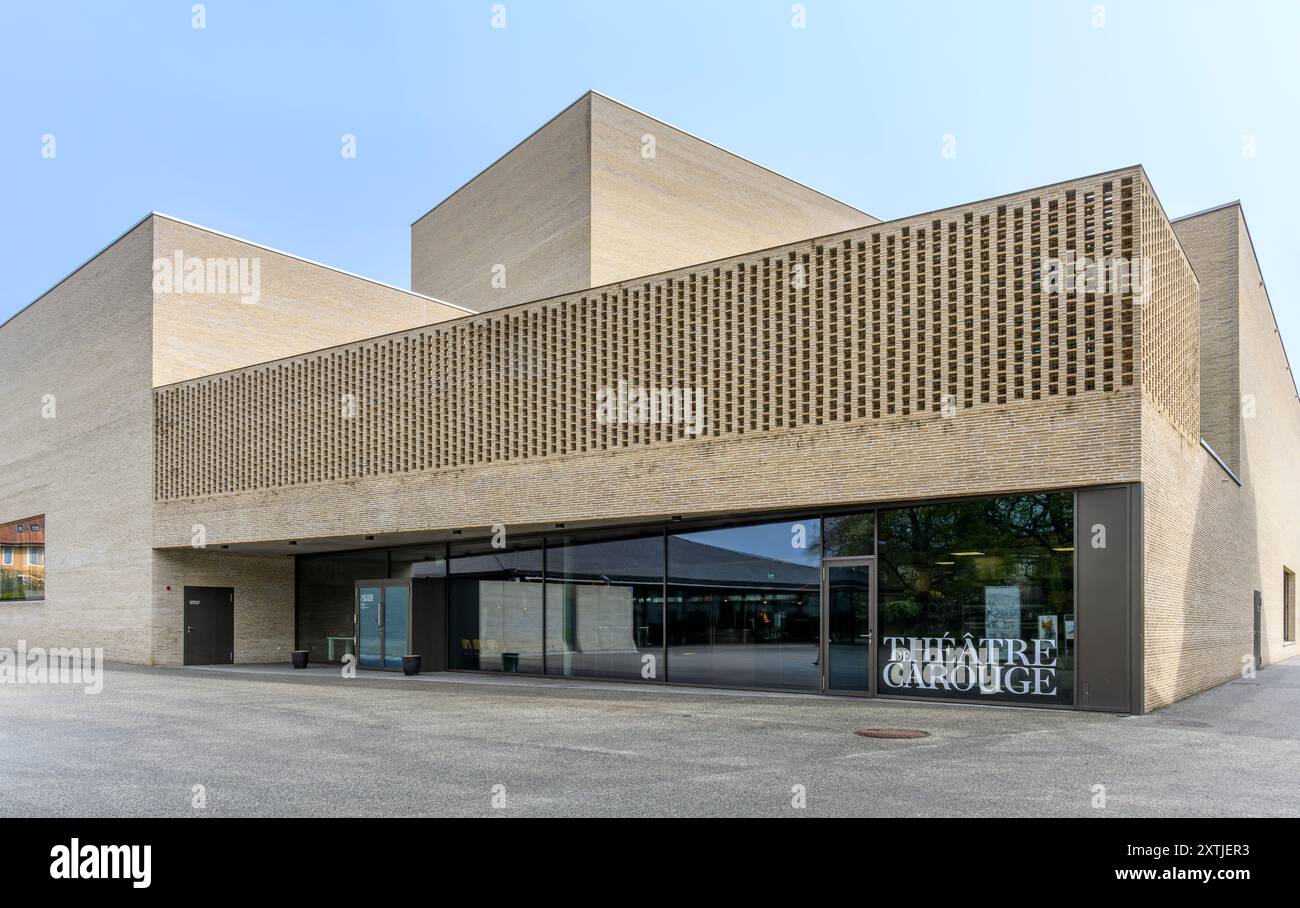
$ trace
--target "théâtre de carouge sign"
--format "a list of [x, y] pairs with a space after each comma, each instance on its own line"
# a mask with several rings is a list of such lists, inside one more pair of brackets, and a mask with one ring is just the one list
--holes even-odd
[[1005, 694], [1029, 696], [1053, 696], [1057, 694], [1056, 678], [1058, 645], [1053, 639], [975, 638], [969, 633], [959, 639], [948, 637], [885, 637], [884, 642], [891, 655], [882, 670], [882, 683], [892, 690], [915, 690], [967, 692], [976, 691], [985, 695]]

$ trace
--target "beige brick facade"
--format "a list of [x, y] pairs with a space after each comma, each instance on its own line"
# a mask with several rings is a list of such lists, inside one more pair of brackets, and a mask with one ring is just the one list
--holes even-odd
[[[152, 214], [0, 328], [0, 362], [6, 363], [6, 406], [0, 416], [0, 519], [44, 513], [46, 528], [46, 585], [44, 601], [0, 606], [0, 647], [25, 639], [33, 645], [103, 646], [108, 660], [142, 663], [179, 661], [181, 585], [237, 585], [236, 660], [244, 662], [283, 658], [292, 644], [292, 559], [250, 559], [227, 563], [153, 551], [151, 387], [157, 382], [241, 366], [368, 335], [378, 326], [411, 327], [465, 314], [463, 310], [159, 215]], [[260, 299], [243, 305], [237, 295], [155, 291], [156, 262], [181, 250], [188, 259], [260, 258]]]
[[4, 364], [6, 406], [0, 410], [0, 522], [36, 514], [45, 514], [46, 562], [45, 600], [30, 604], [0, 603], [0, 645], [12, 647], [21, 639], [33, 645], [103, 647], [108, 660], [148, 662], [152, 651], [149, 586], [152, 533], [148, 463], [152, 460], [151, 419], [151, 318], [150, 263], [154, 256], [152, 219], [147, 218], [0, 328], [0, 364]]
[[1198, 359], [1207, 373], [1199, 410], [1224, 449], [1219, 456], [1238, 459], [1231, 476], [1194, 438], [1178, 431], [1165, 414], [1150, 406], [1143, 420], [1142, 458], [1145, 510], [1144, 563], [1146, 706], [1154, 709], [1239, 676], [1253, 652], [1253, 592], [1260, 590], [1263, 607], [1262, 661], [1265, 665], [1294, 655], [1294, 645], [1283, 640], [1283, 570], [1300, 560], [1300, 484], [1294, 467], [1300, 446], [1300, 405], [1240, 207], [1234, 204], [1176, 222], [1207, 296], [1201, 301], [1203, 350]]
[[[1282, 633], [1282, 569], [1300, 570], [1295, 453], [1300, 442], [1300, 407], [1239, 206], [1230, 206], [1170, 224], [1142, 169], [1129, 168], [887, 223], [871, 223], [762, 249], [763, 235], [734, 229], [752, 207], [789, 221], [761, 169], [663, 127], [659, 155], [699, 154], [672, 170], [709, 198], [711, 180], [756, 181], [734, 201], [679, 213], [686, 188], [633, 175], [625, 147], [645, 125], [641, 114], [589, 95], [413, 231], [415, 245], [450, 242], [429, 233], [491, 213], [490, 195], [574, 157], [556, 172], [553, 218], [502, 223], [504, 241], [552, 270], [522, 285], [567, 291], [474, 314], [161, 216], [151, 217], [0, 329], [4, 361], [40, 363], [18, 372], [17, 407], [0, 416], [0, 518], [47, 515], [47, 601], [0, 608], [0, 642], [105, 645], [110, 659], [175, 664], [182, 660], [184, 586], [234, 588], [236, 662], [283, 661], [294, 644], [294, 554], [354, 547], [370, 535], [394, 544], [505, 524], [513, 531], [778, 510], [795, 511], [941, 498], [1141, 483], [1141, 617], [1144, 706], [1156, 708], [1235, 676], [1252, 645], [1252, 591], [1262, 592], [1265, 663], [1295, 652]], [[260, 257], [262, 282], [256, 303], [151, 285], [158, 259], [180, 251], [203, 260]], [[700, 394], [703, 423], [598, 419], [598, 395], [621, 386]], [[1045, 282], [1047, 263], [1069, 255], [1148, 266], [1141, 285], [1052, 293]], [[450, 247], [452, 261], [416, 256], [421, 281], [473, 282], [478, 252]], [[659, 194], [689, 242], [679, 248], [643, 231]], [[738, 253], [703, 264], [670, 264], [692, 249], [731, 249]], [[661, 266], [676, 268], [584, 290], [587, 280]], [[816, 204], [804, 212], [810, 224], [853, 215]], [[46, 393], [57, 399], [57, 419], [39, 418]]]
[[[1145, 177], [1136, 168], [908, 219], [420, 329], [159, 389], [155, 397], [156, 495], [161, 502], [249, 493], [402, 474], [416, 474], [577, 454], [701, 446], [711, 440], [762, 436], [794, 428], [901, 424], [863, 458], [880, 460], [912, 414], [951, 418], [957, 435], [989, 408], [1053, 400], [1064, 416], [1071, 401], [1111, 399], [1120, 422], [1135, 411], [1120, 401], [1137, 384], [1137, 326], [1131, 293], [1089, 293], [1084, 300], [1032, 288], [1031, 262], [1072, 249], [1092, 257], [1137, 258], [1144, 210]], [[1189, 319], [1195, 344], [1194, 284], [1186, 273], [1157, 287], [1146, 357], [1154, 398], [1195, 425], [1194, 372], [1165, 378], [1162, 369], [1186, 352], [1165, 342], [1164, 320]], [[688, 425], [598, 422], [597, 395], [622, 383], [643, 388], [677, 388], [703, 394], [706, 424], [697, 434]], [[1062, 483], [1074, 474], [1072, 458], [1056, 465]], [[167, 533], [157, 544], [175, 545], [177, 536]], [[705, 495], [693, 510], [712, 510]]]
[[418, 220], [411, 226], [412, 288], [481, 311], [494, 310], [874, 223], [878, 219], [600, 94], [589, 92]]
[[152, 620], [154, 640], [153, 660], [160, 664], [182, 664], [183, 592], [186, 586], [232, 587], [234, 592], [234, 644], [237, 662], [258, 663], [287, 661], [293, 648], [294, 622], [294, 563], [291, 557], [270, 555], [224, 554], [208, 551], [181, 549], [155, 552], [152, 565]]
[[[153, 383], [160, 385], [234, 369], [395, 331], [465, 316], [466, 310], [420, 295], [356, 277], [252, 243], [159, 215], [151, 219], [154, 229]], [[179, 260], [203, 265], [205, 280], [199, 287], [188, 288], [174, 263]], [[246, 265], [245, 274], [258, 278], [255, 293], [245, 296], [229, 278], [242, 263]], [[156, 281], [163, 267], [173, 279], [169, 288]], [[224, 284], [206, 278], [209, 267], [215, 277], [226, 277]]]
[[1240, 308], [1237, 304], [1240, 253], [1237, 230], [1230, 217], [1198, 217], [1181, 218], [1174, 225], [1181, 244], [1195, 260], [1200, 290], [1201, 343], [1200, 364], [1202, 375], [1200, 406], [1201, 434], [1232, 470], [1239, 470], [1241, 464], [1239, 411], [1241, 390], [1240, 359]]

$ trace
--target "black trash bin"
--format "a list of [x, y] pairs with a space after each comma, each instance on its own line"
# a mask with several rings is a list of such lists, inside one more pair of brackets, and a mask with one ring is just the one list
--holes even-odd
[[292, 663], [294, 669], [304, 669], [308, 667], [309, 651], [301, 650], [292, 651]]
[[502, 653], [502, 666], [504, 672], [518, 672], [519, 653]]
[[404, 674], [408, 676], [416, 675], [420, 673], [422, 660], [420, 655], [414, 655], [408, 654], [403, 656], [402, 663]]

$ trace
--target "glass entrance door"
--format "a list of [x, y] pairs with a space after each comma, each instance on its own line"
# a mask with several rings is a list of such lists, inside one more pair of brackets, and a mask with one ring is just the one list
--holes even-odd
[[356, 625], [358, 664], [361, 668], [397, 670], [402, 668], [402, 658], [407, 649], [410, 630], [410, 590], [407, 582], [361, 581], [356, 584]]
[[875, 694], [872, 654], [874, 607], [874, 558], [827, 560], [823, 565], [823, 645], [822, 660], [824, 665], [823, 690], [866, 695]]

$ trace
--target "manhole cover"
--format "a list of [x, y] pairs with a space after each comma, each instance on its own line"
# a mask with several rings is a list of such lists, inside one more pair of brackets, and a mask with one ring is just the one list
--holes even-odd
[[855, 731], [856, 735], [869, 738], [892, 739], [912, 739], [926, 737], [931, 733], [922, 730], [898, 728], [865, 728]]

